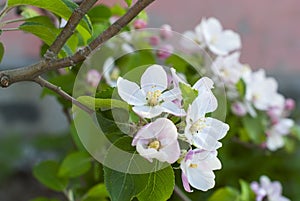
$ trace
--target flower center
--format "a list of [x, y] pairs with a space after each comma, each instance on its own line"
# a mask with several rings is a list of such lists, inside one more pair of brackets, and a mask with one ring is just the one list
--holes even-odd
[[195, 122], [194, 122], [190, 128], [190, 132], [193, 134], [199, 133], [207, 126], [206, 123], [206, 119], [203, 117], [199, 119]]
[[196, 164], [191, 163], [189, 166], [191, 168], [197, 168], [199, 166]]
[[160, 141], [156, 140], [154, 140], [148, 144], [148, 148], [152, 148], [158, 151], [159, 150], [161, 146]]
[[156, 90], [152, 92], [151, 91], [147, 92], [146, 99], [147, 100], [149, 105], [151, 106], [155, 106], [159, 104], [159, 97], [161, 96], [161, 92], [160, 90]]
[[119, 69], [115, 67], [115, 69], [114, 67], [110, 75], [110, 78], [115, 81], [117, 80], [120, 74], [120, 70]]

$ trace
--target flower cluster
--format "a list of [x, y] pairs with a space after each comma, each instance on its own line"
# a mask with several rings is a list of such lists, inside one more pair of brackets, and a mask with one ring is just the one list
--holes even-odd
[[[214, 75], [214, 79], [217, 84], [223, 83], [227, 90], [227, 95], [231, 103], [232, 113], [240, 117], [246, 116], [248, 114], [253, 118], [257, 117], [258, 113], [264, 113], [267, 117], [267, 124], [264, 128], [266, 140], [262, 145], [266, 146], [269, 150], [274, 151], [284, 146], [284, 136], [288, 135], [295, 122], [291, 119], [287, 118], [295, 106], [294, 101], [290, 99], [286, 99], [278, 91], [278, 83], [273, 77], [267, 77], [264, 70], [252, 71], [248, 65], [242, 64], [239, 60], [240, 54], [237, 50], [241, 47], [240, 38], [236, 33], [230, 30], [224, 30], [218, 20], [214, 18], [207, 19], [203, 19], [201, 23], [195, 27], [195, 31], [188, 31], [183, 34], [193, 40], [202, 47], [208, 49], [211, 53], [213, 61], [210, 69]], [[189, 45], [185, 43], [185, 47], [189, 47]], [[242, 89], [237, 85], [242, 86]]]
[[251, 184], [251, 188], [255, 194], [256, 196], [256, 201], [261, 201], [265, 200], [272, 201], [289, 201], [291, 200], [281, 195], [282, 193], [282, 188], [281, 184], [277, 181], [271, 182], [269, 178], [266, 176], [261, 176], [260, 179], [260, 183], [256, 182], [252, 182]]
[[[186, 191], [191, 192], [190, 185], [195, 188], [205, 191], [213, 187], [215, 183], [213, 170], [221, 169], [221, 164], [217, 156], [217, 149], [221, 147], [219, 140], [223, 138], [229, 129], [228, 125], [221, 121], [208, 116], [207, 114], [215, 111], [218, 105], [217, 100], [211, 90], [213, 87], [213, 81], [206, 77], [201, 78], [191, 87], [176, 73], [175, 69], [172, 68], [167, 71], [160, 65], [152, 65], [146, 69], [141, 77], [140, 86], [136, 83], [123, 78], [119, 77], [117, 81], [117, 87], [120, 97], [129, 104], [132, 105], [132, 111], [136, 113], [139, 117], [151, 121], [138, 130], [133, 139], [132, 145], [135, 146], [139, 154], [151, 162], [155, 159], [172, 164], [179, 161], [182, 172], [182, 180]], [[186, 86], [198, 95], [191, 102], [186, 109], [182, 106], [188, 95], [182, 93], [180, 86]], [[179, 140], [189, 144], [190, 149], [186, 150], [179, 147]], [[180, 123], [175, 123], [168, 118], [174, 116], [181, 117]], [[184, 128], [181, 133], [180, 128]]]

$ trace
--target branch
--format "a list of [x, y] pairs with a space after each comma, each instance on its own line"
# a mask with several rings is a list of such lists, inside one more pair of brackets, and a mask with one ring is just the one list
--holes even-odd
[[91, 113], [95, 112], [88, 107], [82, 104], [74, 98], [64, 91], [59, 87], [49, 82], [41, 77], [38, 77], [33, 80], [33, 81], [37, 83], [42, 87], [45, 87], [51, 90], [60, 95], [66, 100], [70, 101], [75, 105], [85, 111], [89, 114], [93, 114]]
[[54, 60], [43, 60], [36, 64], [29, 66], [11, 70], [0, 71], [0, 87], [7, 87], [14, 83], [27, 80], [31, 81], [42, 74], [49, 71], [74, 65], [85, 60], [87, 56], [91, 53], [91, 51], [95, 49], [100, 45], [114, 36], [145, 8], [156, 0], [138, 0], [126, 13], [113, 24], [109, 27], [86, 47], [78, 51], [73, 55], [62, 59]]
[[191, 199], [184, 194], [180, 188], [176, 185], [175, 186], [174, 191], [182, 201], [191, 201]]
[[47, 60], [49, 58], [51, 59], [55, 57], [57, 57], [56, 56], [67, 41], [72, 35], [77, 26], [80, 22], [80, 21], [84, 16], [92, 7], [97, 1], [98, 0], [84, 0], [77, 9], [73, 12], [64, 28], [53, 43], [49, 48], [44, 56]]

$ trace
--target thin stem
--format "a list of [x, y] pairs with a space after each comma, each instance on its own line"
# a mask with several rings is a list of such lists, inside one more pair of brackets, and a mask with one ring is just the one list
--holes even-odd
[[31, 81], [42, 74], [49, 71], [74, 65], [85, 60], [87, 56], [91, 53], [91, 51], [95, 49], [100, 45], [114, 36], [145, 8], [156, 0], [138, 0], [125, 14], [103, 32], [94, 40], [89, 45], [84, 48], [77, 51], [74, 55], [61, 59], [46, 60], [42, 60], [38, 63], [20, 68], [9, 70], [0, 71], [0, 87], [7, 87], [14, 83], [27, 80]]
[[1, 23], [3, 27], [4, 26], [8, 24], [19, 22], [25, 21], [27, 19], [23, 18], [17, 18], [19, 19], [14, 19], [5, 21]]
[[174, 190], [174, 191], [178, 196], [179, 197], [180, 197], [182, 201], [191, 201], [191, 199], [187, 196], [185, 194], [176, 184]]
[[19, 28], [2, 28], [4, 29], [0, 29], [3, 31], [19, 31]]
[[60, 95], [66, 100], [70, 101], [75, 105], [85, 111], [89, 114], [92, 114], [94, 111], [90, 109], [90, 108], [86, 106], [81, 103], [64, 91], [59, 87], [51, 83], [39, 76], [40, 77], [35, 78], [33, 81], [39, 84], [40, 86], [45, 87], [51, 90]]
[[2, 10], [1, 9], [0, 16], [0, 21], [6, 13], [12, 8], [8, 7], [7, 6], [7, 2]]

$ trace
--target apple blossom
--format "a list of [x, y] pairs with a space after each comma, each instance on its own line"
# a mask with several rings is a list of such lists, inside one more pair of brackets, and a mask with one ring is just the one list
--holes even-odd
[[281, 195], [282, 193], [282, 187], [280, 183], [281, 182], [276, 181], [272, 182], [270, 180], [267, 176], [261, 176], [260, 179], [260, 184], [257, 182], [252, 182], [251, 184], [251, 188], [256, 195], [256, 201], [263, 201], [266, 199], [269, 201], [290, 201], [289, 199]]
[[209, 117], [205, 117], [206, 113], [209, 113], [215, 111], [217, 107], [217, 103], [209, 92], [205, 91], [201, 91], [199, 95], [192, 103], [189, 107], [187, 112], [186, 121], [186, 125], [184, 133], [185, 137], [187, 138], [188, 142], [199, 148], [211, 151], [216, 149], [222, 146], [218, 140], [222, 139], [225, 136], [229, 129], [228, 125], [216, 119]]
[[245, 105], [243, 103], [239, 102], [234, 102], [231, 106], [231, 110], [233, 113], [234, 114], [238, 116], [245, 116], [247, 113], [247, 109]]
[[226, 85], [234, 85], [239, 81], [242, 76], [243, 70], [243, 66], [239, 61], [240, 53], [238, 52], [236, 52], [224, 57], [218, 56], [212, 65], [212, 69], [215, 75], [217, 75], [225, 84]]
[[284, 118], [282, 119], [280, 119], [279, 122], [273, 125], [270, 130], [267, 131], [267, 137], [266, 146], [269, 150], [274, 151], [284, 146], [284, 141], [283, 136], [289, 134], [290, 130], [294, 124], [294, 121], [290, 119]]
[[201, 24], [200, 24], [196, 26], [194, 31], [187, 31], [183, 33], [183, 36], [191, 40], [192, 41], [186, 40], [181, 41], [181, 45], [187, 49], [191, 49], [192, 50], [196, 48], [195, 44], [193, 43], [197, 43], [201, 48], [203, 48], [205, 47], [204, 38], [203, 36]]
[[101, 74], [96, 70], [94, 69], [92, 69], [88, 71], [87, 74], [87, 78], [86, 76], [87, 84], [88, 82], [91, 86], [96, 87], [97, 87], [99, 83], [101, 78]]
[[167, 74], [161, 66], [157, 65], [152, 65], [146, 69], [141, 78], [141, 88], [135, 83], [119, 77], [117, 83], [118, 92], [121, 98], [128, 103], [133, 106], [133, 111], [142, 117], [147, 118], [152, 118], [160, 115], [163, 111], [177, 116], [184, 116], [186, 112], [171, 101], [175, 100], [177, 98], [177, 94], [175, 95], [169, 90], [167, 90]]
[[134, 146], [136, 146], [137, 152], [142, 156], [151, 162], [152, 162], [154, 158], [158, 160], [163, 162], [167, 162], [171, 164], [175, 162], [179, 159], [180, 153], [180, 149], [179, 144], [177, 140], [178, 132], [177, 134], [177, 129], [173, 122], [165, 118], [159, 118], [153, 122], [146, 125], [140, 129], [134, 138], [132, 144]]
[[296, 105], [295, 100], [294, 100], [290, 98], [289, 98], [285, 100], [285, 110], [290, 111], [294, 110]]
[[112, 87], [116, 87], [117, 83], [117, 80], [119, 76], [120, 72], [120, 70], [116, 67], [114, 65], [114, 61], [112, 57], [110, 57], [104, 62], [103, 69], [103, 74], [106, 81], [108, 85]]
[[260, 71], [254, 72], [248, 77], [244, 79], [246, 86], [246, 92], [245, 96], [246, 100], [252, 103], [255, 107], [256, 108], [260, 110], [266, 110], [274, 105], [276, 105], [280, 102], [282, 101], [282, 97], [277, 91], [278, 85], [275, 79], [274, 78], [266, 77], [265, 72], [262, 68]]
[[182, 171], [182, 180], [184, 188], [187, 192], [193, 192], [190, 187], [190, 185], [195, 188], [199, 190], [206, 191], [214, 187], [215, 183], [215, 176], [213, 170], [221, 169], [221, 163], [217, 157], [217, 150], [210, 151], [199, 149], [189, 150], [185, 157], [181, 162], [180, 167]]
[[160, 38], [157, 36], [151, 36], [149, 39], [149, 41], [150, 45], [155, 46], [157, 46], [160, 42]]
[[214, 18], [210, 18], [208, 19], [203, 19], [201, 23], [202, 33], [206, 45], [210, 51], [217, 55], [226, 55], [232, 51], [236, 50], [240, 48], [241, 48], [241, 40], [239, 35], [231, 30], [223, 30], [222, 26], [218, 20]]

